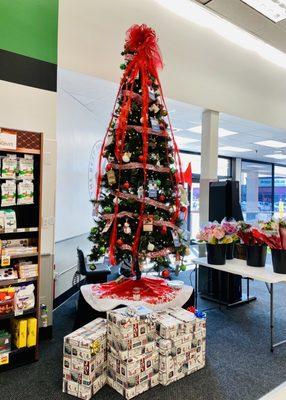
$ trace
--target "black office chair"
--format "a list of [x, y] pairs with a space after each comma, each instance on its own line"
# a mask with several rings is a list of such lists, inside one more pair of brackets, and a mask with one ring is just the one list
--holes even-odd
[[84, 284], [89, 284], [102, 283], [107, 282], [107, 279], [108, 275], [112, 272], [106, 267], [102, 266], [97, 268], [93, 270], [89, 269], [86, 264], [86, 260], [83, 251], [79, 248], [77, 248], [78, 264], [78, 269], [75, 274], [74, 281], [78, 281], [77, 282], [73, 284], [79, 284], [81, 279], [81, 275], [85, 277], [84, 282]]

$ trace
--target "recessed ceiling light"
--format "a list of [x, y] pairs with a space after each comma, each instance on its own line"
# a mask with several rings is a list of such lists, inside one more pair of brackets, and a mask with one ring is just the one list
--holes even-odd
[[275, 22], [278, 22], [285, 19], [286, 17], [286, 0], [242, 0], [242, 1], [262, 14], [268, 18]]
[[239, 152], [237, 153], [244, 152], [251, 152], [252, 150], [250, 149], [238, 147], [230, 146], [222, 146], [224, 147], [220, 147], [219, 150], [222, 151]]
[[[228, 130], [223, 128], [219, 128], [219, 137], [225, 137], [235, 135], [239, 133], [231, 130]], [[186, 129], [188, 130], [188, 131], [201, 134], [202, 132], [202, 126], [196, 126], [194, 127]]]
[[274, 148], [279, 148], [286, 147], [286, 143], [274, 140], [268, 140], [264, 141], [256, 142], [254, 143], [263, 146]]
[[284, 154], [268, 154], [270, 155], [265, 155], [264, 157], [277, 159], [282, 160], [282, 159], [286, 159], [286, 155]]

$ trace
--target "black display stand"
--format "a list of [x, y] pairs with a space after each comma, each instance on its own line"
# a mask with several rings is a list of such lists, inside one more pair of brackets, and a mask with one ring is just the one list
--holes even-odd
[[[199, 290], [201, 297], [224, 305], [231, 306], [241, 304], [242, 300], [242, 280], [241, 276], [231, 274], [215, 270], [204, 266], [199, 266]], [[211, 182], [209, 186], [209, 221], [216, 221], [221, 222], [223, 218], [227, 217], [228, 219], [233, 218], [236, 220], [243, 220], [243, 217], [239, 200], [239, 181], [229, 181], [217, 182]]]

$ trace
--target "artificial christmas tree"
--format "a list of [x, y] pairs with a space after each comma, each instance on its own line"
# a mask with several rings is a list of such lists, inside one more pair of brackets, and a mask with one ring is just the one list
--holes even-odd
[[101, 148], [95, 203], [96, 226], [91, 230], [90, 239], [94, 244], [90, 259], [95, 262], [108, 251], [111, 265], [124, 263], [130, 266], [130, 270], [139, 279], [146, 263], [151, 261], [155, 270], [162, 271], [165, 277], [169, 277], [170, 260], [169, 255], [174, 253], [178, 266], [182, 261], [184, 256], [189, 249], [183, 239], [183, 232], [181, 228], [182, 217], [186, 212], [187, 206], [183, 183], [184, 178], [182, 173], [180, 159], [166, 107], [157, 71], [163, 65], [155, 32], [145, 25], [134, 25], [127, 32], [123, 55], [126, 62], [120, 66], [124, 72], [121, 81], [110, 123]]

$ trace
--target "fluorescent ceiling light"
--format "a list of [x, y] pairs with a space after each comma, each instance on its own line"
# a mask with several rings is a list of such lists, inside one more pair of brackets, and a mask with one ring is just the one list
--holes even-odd
[[156, 0], [159, 4], [175, 14], [189, 21], [211, 30], [224, 38], [241, 47], [247, 50], [254, 52], [266, 60], [283, 68], [286, 69], [286, 54], [270, 45], [253, 35], [221, 17], [195, 2], [188, 0]]
[[274, 140], [268, 140], [264, 141], [256, 142], [254, 143], [263, 146], [274, 148], [279, 148], [286, 147], [286, 143]]
[[242, 1], [262, 14], [268, 18], [275, 22], [278, 22], [286, 18], [286, 0], [242, 0]]
[[282, 159], [286, 159], [286, 155], [284, 154], [268, 154], [270, 155], [265, 155], [264, 157], [277, 159], [282, 160]]
[[179, 136], [175, 136], [175, 139], [178, 144], [187, 144], [197, 142], [199, 142], [199, 140], [191, 138]]
[[237, 147], [231, 146], [222, 146], [224, 147], [220, 147], [219, 150], [222, 151], [239, 152], [237, 153], [244, 152], [250, 152], [253, 150], [246, 148]]
[[[233, 131], [221, 128], [219, 128], [219, 137], [225, 137], [238, 134], [238, 132]], [[202, 126], [194, 126], [196, 127], [186, 129], [188, 130], [188, 131], [201, 134], [202, 132]]]

